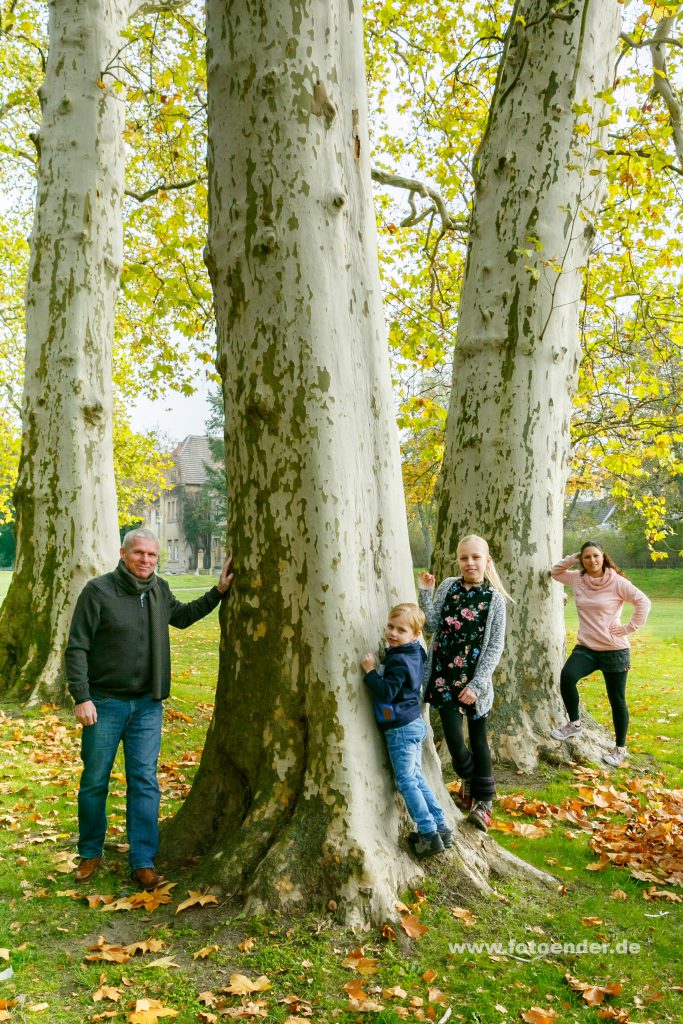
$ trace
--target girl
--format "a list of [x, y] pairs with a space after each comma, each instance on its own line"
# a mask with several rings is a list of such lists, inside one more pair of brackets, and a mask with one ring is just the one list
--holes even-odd
[[[435, 577], [427, 572], [418, 576], [420, 605], [425, 612], [427, 628], [434, 634], [424, 673], [427, 685], [424, 700], [438, 709], [454, 769], [463, 782], [461, 793], [454, 799], [458, 808], [469, 811], [468, 820], [482, 831], [487, 831], [491, 822], [495, 784], [492, 772], [492, 761], [486, 733], [486, 723], [493, 701], [492, 675], [503, 652], [506, 619], [505, 599], [509, 597], [503, 586], [490, 556], [487, 541], [475, 535], [468, 535], [457, 546], [457, 559], [461, 576], [445, 578], [434, 594]], [[465, 744], [462, 718], [467, 717], [471, 753]]]
[[[553, 738], [562, 741], [582, 733], [579, 709], [578, 681], [598, 669], [602, 671], [611, 707], [615, 734], [615, 748], [602, 759], [617, 768], [627, 756], [626, 743], [629, 715], [625, 697], [626, 682], [630, 663], [630, 647], [628, 636], [645, 623], [651, 606], [650, 600], [627, 579], [600, 545], [588, 540], [577, 553], [568, 556], [551, 568], [552, 578], [570, 587], [574, 593], [579, 622], [578, 641], [561, 672], [561, 695], [570, 720], [565, 725], [550, 732]], [[635, 606], [629, 624], [621, 625], [620, 616], [625, 601]], [[580, 571], [569, 571], [573, 565], [581, 565]]]

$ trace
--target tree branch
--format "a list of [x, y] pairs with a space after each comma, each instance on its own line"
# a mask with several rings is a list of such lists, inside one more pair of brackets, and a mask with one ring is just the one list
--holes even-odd
[[141, 204], [161, 191], [180, 190], [191, 187], [200, 181], [207, 180], [204, 176], [192, 179], [174, 183], [168, 183], [164, 181], [142, 193], [137, 193], [129, 189], [124, 190], [124, 194], [134, 199]]
[[676, 18], [664, 18], [660, 21], [650, 44], [653, 66], [653, 89], [663, 100], [667, 108], [671, 122], [674, 145], [679, 163], [683, 168], [683, 106], [679, 97], [669, 80], [666, 69], [665, 42], [670, 40], [668, 33]]
[[[629, 47], [637, 49], [662, 44], [667, 44], [677, 46], [683, 49], [683, 41], [675, 37], [667, 36], [657, 37], [657, 33], [653, 38], [637, 41], [625, 31], [620, 34], [620, 39], [626, 42]], [[673, 19], [664, 19], [668, 21]]]
[[[401, 223], [402, 227], [413, 226], [418, 223], [431, 213], [438, 214], [441, 219], [443, 232], [449, 230], [464, 233], [468, 233], [469, 227], [467, 220], [453, 218], [449, 213], [443, 198], [437, 190], [418, 180], [392, 174], [373, 168], [371, 172], [372, 179], [379, 184], [410, 191], [408, 201], [412, 211]], [[415, 194], [432, 200], [433, 205], [422, 212], [418, 212], [413, 198]]]

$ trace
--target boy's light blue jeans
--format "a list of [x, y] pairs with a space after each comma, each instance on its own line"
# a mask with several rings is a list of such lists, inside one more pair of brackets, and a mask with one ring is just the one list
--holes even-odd
[[396, 787], [404, 799], [409, 814], [421, 834], [430, 834], [446, 828], [446, 821], [444, 813], [422, 775], [421, 764], [422, 745], [427, 735], [427, 728], [421, 716], [406, 725], [384, 731], [388, 750], [394, 772]]
[[102, 854], [107, 825], [106, 806], [111, 771], [119, 745], [123, 741], [127, 790], [126, 797], [126, 819], [129, 847], [130, 872], [153, 866], [158, 846], [158, 817], [160, 793], [157, 777], [157, 764], [161, 740], [162, 702], [153, 700], [151, 694], [142, 694], [127, 701], [93, 694], [92, 699], [97, 709], [97, 723], [83, 728], [81, 746], [83, 768], [78, 796], [79, 841], [78, 851], [81, 858], [94, 858]]

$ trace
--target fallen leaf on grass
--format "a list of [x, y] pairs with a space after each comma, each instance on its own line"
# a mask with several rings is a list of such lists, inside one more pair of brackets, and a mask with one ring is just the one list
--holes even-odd
[[211, 945], [203, 947], [193, 954], [193, 959], [202, 959], [206, 958], [214, 952], [219, 949], [219, 945]]
[[519, 823], [515, 822], [515, 826], [512, 832], [516, 835], [529, 839], [543, 838], [550, 834], [550, 829], [541, 827], [530, 823]]
[[131, 959], [131, 955], [122, 947], [106, 943], [103, 936], [100, 936], [97, 943], [86, 948], [92, 951], [85, 959], [92, 962], [103, 961], [117, 963], [124, 963]]
[[557, 1017], [557, 1013], [551, 1009], [547, 1009], [535, 1007], [531, 1007], [528, 1011], [523, 1011], [521, 1014], [523, 1020], [529, 1024], [555, 1024]]
[[353, 1010], [364, 1012], [379, 1012], [384, 1008], [381, 1003], [369, 997], [362, 987], [362, 982], [358, 979], [354, 979], [343, 986], [348, 995], [349, 1001]]
[[379, 958], [373, 958], [365, 957], [363, 951], [362, 947], [357, 947], [342, 961], [341, 966], [353, 969], [365, 976], [377, 973], [378, 968], [376, 966]]
[[250, 952], [254, 947], [256, 943], [255, 938], [251, 937], [246, 937], [243, 941], [239, 943], [237, 947], [240, 951], [245, 952]]
[[178, 906], [176, 910], [176, 914], [190, 907], [195, 906], [218, 905], [219, 901], [218, 897], [210, 893], [203, 894], [197, 891], [189, 890], [189, 897]]
[[101, 904], [108, 905], [114, 902], [114, 895], [105, 895], [97, 894], [95, 895], [87, 895], [86, 898], [89, 909], [97, 909]]
[[643, 896], [646, 901], [664, 900], [673, 903], [679, 903], [683, 901], [683, 897], [676, 893], [671, 892], [667, 890], [658, 890], [652, 885], [647, 891], [643, 893]]
[[473, 927], [476, 925], [477, 917], [468, 909], [459, 907], [451, 908], [451, 912], [454, 917], [462, 921], [463, 925], [466, 927]]
[[437, 988], [429, 988], [427, 998], [429, 1002], [437, 1005], [446, 1006], [447, 1002], [446, 998], [443, 992]]
[[11, 1014], [6, 1010], [0, 1010], [0, 1022], [2, 1022], [11, 1020]]
[[178, 1015], [179, 1011], [164, 1006], [159, 1000], [143, 998], [136, 1001], [135, 1010], [130, 1013], [128, 1017], [129, 1024], [153, 1024], [161, 1018], [174, 1016]]
[[217, 1015], [209, 1012], [203, 1011], [198, 1012], [198, 1019], [202, 1022], [206, 1022], [206, 1024], [217, 1024], [218, 1020]]
[[570, 986], [576, 991], [580, 991], [583, 999], [589, 1005], [601, 1005], [607, 996], [618, 995], [621, 993], [623, 985], [619, 982], [611, 983], [605, 986], [594, 985], [580, 981], [567, 973], [564, 977]]
[[169, 891], [178, 883], [171, 882], [165, 883], [153, 890], [145, 890], [116, 900], [100, 908], [101, 913], [120, 911], [129, 911], [142, 908], [149, 912], [156, 910], [159, 906], [167, 904], [173, 901]]
[[164, 941], [157, 939], [151, 939], [134, 942], [122, 948], [132, 956], [134, 956], [139, 953], [158, 952], [162, 950], [164, 946]]
[[76, 868], [78, 863], [78, 859], [76, 855], [62, 851], [56, 854], [54, 858], [54, 864], [56, 872], [65, 873], [72, 873]]
[[611, 900], [624, 901], [628, 900], [628, 895], [621, 889], [617, 888], [610, 893]]
[[104, 999], [108, 999], [114, 1002], [118, 1001], [122, 994], [122, 990], [113, 986], [102, 985], [92, 996], [93, 1002], [98, 1002]]
[[206, 991], [199, 994], [198, 999], [199, 1002], [202, 1003], [208, 1007], [216, 1006], [218, 1000], [215, 994], [210, 991]]
[[0, 959], [7, 961], [10, 959], [10, 954], [9, 949], [5, 948], [0, 948]]
[[33, 1004], [27, 1006], [26, 1009], [28, 1012], [35, 1013], [39, 1013], [43, 1012], [50, 1007], [46, 1001], [41, 1003]]
[[169, 953], [169, 955], [159, 958], [140, 967], [139, 970], [148, 970], [154, 968], [170, 969], [171, 968], [178, 968], [181, 966], [173, 961], [172, 957]]
[[401, 917], [401, 926], [409, 937], [417, 940], [428, 931], [427, 927], [419, 921], [415, 915], [406, 914]]
[[426, 970], [421, 976], [423, 981], [428, 984], [435, 980], [437, 977], [437, 972], [432, 970]]
[[237, 995], [245, 995], [254, 992], [263, 991], [271, 987], [269, 979], [264, 974], [253, 980], [242, 974], [235, 973], [230, 976], [229, 985], [219, 990], [223, 993]]
[[394, 941], [396, 938], [396, 932], [390, 925], [386, 924], [382, 926], [381, 934], [382, 938], [389, 941]]
[[390, 988], [382, 988], [382, 994], [384, 998], [392, 998], [401, 999], [405, 998], [407, 994], [406, 990], [402, 989], [398, 984]]
[[608, 1006], [597, 1012], [596, 1016], [600, 1019], [608, 1019], [613, 1021], [617, 1024], [627, 1024], [629, 1017], [628, 1011], [622, 1008], [616, 1008]]
[[499, 1012], [503, 1014], [507, 1014], [508, 1013], [508, 1009], [501, 1004], [497, 1003], [496, 1005], [495, 1003], [494, 1009]]
[[581, 919], [582, 924], [588, 927], [596, 927], [601, 925], [605, 922], [599, 917], [585, 917]]
[[226, 1017], [234, 1019], [268, 1018], [269, 1009], [264, 1001], [256, 1001], [258, 1002], [246, 1001], [240, 1007], [224, 1008], [221, 1011], [221, 1017]]

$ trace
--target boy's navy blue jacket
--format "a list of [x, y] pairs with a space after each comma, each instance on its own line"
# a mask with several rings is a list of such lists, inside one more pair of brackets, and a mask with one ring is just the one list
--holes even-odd
[[421, 684], [426, 653], [419, 641], [415, 640], [407, 644], [386, 648], [382, 675], [375, 669], [365, 674], [364, 680], [372, 692], [375, 716], [383, 731], [406, 725], [421, 716]]

